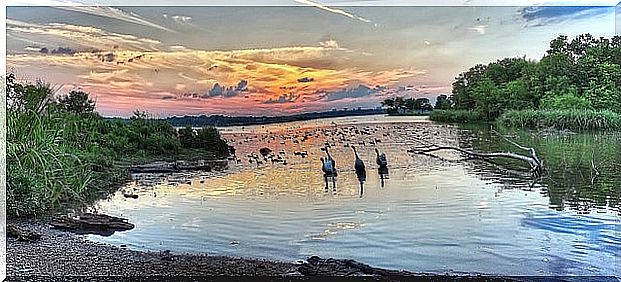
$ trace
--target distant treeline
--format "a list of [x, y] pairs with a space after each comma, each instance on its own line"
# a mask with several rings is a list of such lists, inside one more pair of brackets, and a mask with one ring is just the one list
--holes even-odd
[[321, 112], [304, 113], [284, 116], [236, 116], [214, 115], [187, 116], [179, 117], [174, 116], [166, 118], [167, 122], [172, 125], [178, 127], [190, 126], [195, 127], [214, 126], [218, 126], [222, 127], [227, 126], [232, 126], [255, 125], [288, 122], [337, 117], [356, 116], [383, 114], [387, 112], [383, 109], [357, 109], [353, 110], [336, 110]]

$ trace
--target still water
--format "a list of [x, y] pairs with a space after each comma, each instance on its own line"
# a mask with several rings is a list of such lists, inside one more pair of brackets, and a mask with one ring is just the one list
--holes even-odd
[[[420, 117], [397, 117], [367, 116], [287, 123], [274, 125], [221, 128], [223, 135], [235, 149], [240, 162], [231, 159], [229, 170], [225, 172], [162, 175], [138, 174], [123, 189], [134, 190], [139, 199], [124, 198], [120, 192], [96, 205], [97, 209], [108, 214], [127, 218], [136, 225], [136, 229], [106, 237], [90, 235], [90, 239], [142, 250], [166, 250], [294, 261], [312, 255], [340, 258], [350, 258], [379, 267], [424, 272], [473, 272], [510, 275], [621, 275], [621, 211], [619, 205], [621, 190], [621, 136], [617, 133], [595, 133], [565, 134], [525, 131], [502, 131], [518, 143], [534, 145], [550, 169], [547, 176], [537, 180], [518, 173], [519, 163], [492, 164], [474, 161], [460, 161], [460, 156], [451, 152], [437, 152], [439, 158], [409, 154], [407, 150], [423, 141], [484, 151], [518, 150], [491, 132], [486, 125], [461, 127], [432, 123]], [[320, 158], [326, 154], [319, 149], [327, 143], [336, 162], [338, 176], [326, 184], [322, 175]], [[351, 145], [355, 145], [367, 169], [366, 181], [360, 183], [353, 168], [354, 158]], [[386, 154], [389, 162], [389, 175], [378, 174], [375, 147]], [[264, 160], [258, 150], [264, 147], [271, 148], [275, 161]]]

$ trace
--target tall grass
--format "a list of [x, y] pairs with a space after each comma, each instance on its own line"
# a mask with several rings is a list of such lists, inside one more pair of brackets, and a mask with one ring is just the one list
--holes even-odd
[[34, 111], [30, 111], [19, 113], [7, 111], [7, 215], [12, 216], [36, 216], [49, 208], [57, 205], [62, 201], [77, 199], [84, 191], [92, 179], [92, 174], [70, 148], [63, 144], [63, 138], [62, 121], [44, 118]]
[[180, 143], [176, 129], [165, 121], [153, 119], [143, 113], [138, 113], [128, 122], [106, 120], [94, 112], [72, 112], [64, 109], [50, 98], [55, 91], [45, 83], [25, 84], [14, 83], [8, 76], [7, 91], [8, 102], [7, 117], [7, 217], [38, 217], [64, 204], [75, 202], [85, 204], [94, 200], [102, 195], [115, 190], [117, 184], [123, 177], [123, 171], [118, 162], [128, 159], [132, 162], [134, 156], [141, 156], [145, 160], [153, 160], [162, 156], [178, 156], [180, 149], [187, 150], [188, 154], [207, 156], [228, 156], [228, 147], [215, 128], [201, 130], [195, 138], [197, 142], [195, 146], [187, 148]]
[[433, 121], [451, 123], [463, 123], [483, 121], [484, 119], [480, 114], [474, 111], [462, 110], [435, 110], [431, 112], [429, 118]]
[[515, 127], [544, 128], [550, 128], [580, 130], [600, 129], [604, 130], [621, 129], [621, 115], [617, 113], [610, 111], [578, 110], [525, 110], [519, 111], [513, 110], [509, 110], [502, 115], [497, 121], [504, 126]]

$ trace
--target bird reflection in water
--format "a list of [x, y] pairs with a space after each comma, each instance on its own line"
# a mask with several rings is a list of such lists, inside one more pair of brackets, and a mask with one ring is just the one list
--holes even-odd
[[378, 170], [378, 175], [380, 176], [380, 180], [381, 188], [384, 188], [385, 184], [385, 179], [389, 179], [389, 172], [387, 167], [379, 167]]
[[356, 172], [357, 177], [360, 185], [360, 193], [359, 197], [362, 198], [364, 191], [364, 181], [366, 181], [366, 171], [361, 171], [363, 172]]

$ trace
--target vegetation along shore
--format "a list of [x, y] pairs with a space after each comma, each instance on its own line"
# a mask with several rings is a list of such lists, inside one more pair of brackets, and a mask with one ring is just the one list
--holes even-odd
[[85, 206], [97, 199], [118, 189], [118, 183], [126, 178], [125, 166], [129, 164], [142, 163], [149, 161], [197, 158], [208, 159], [221, 158], [229, 155], [229, 147], [214, 127], [207, 127], [197, 130], [177, 130], [168, 122], [152, 118], [146, 113], [136, 111], [127, 123], [117, 120], [106, 120], [94, 111], [96, 104], [81, 90], [70, 91], [66, 96], [54, 97], [55, 90], [50, 85], [40, 81], [33, 83], [19, 83], [14, 80], [14, 75], [8, 74], [6, 90], [8, 100], [7, 113], [7, 218], [26, 217], [41, 217], [64, 205]]
[[567, 36], [562, 35], [552, 40], [546, 53], [540, 60], [536, 61], [523, 58], [506, 58], [487, 64], [478, 64], [458, 75], [453, 83], [451, 96], [440, 95], [432, 112], [427, 98], [411, 99], [387, 99], [382, 104], [388, 108], [389, 113], [398, 114], [399, 108], [403, 112], [428, 112], [432, 121], [458, 123], [495, 121], [502, 125], [512, 127], [549, 128], [578, 130], [599, 129], [609, 130], [621, 128], [621, 35], [610, 38], [596, 38], [589, 34], [582, 34], [570, 40]]

